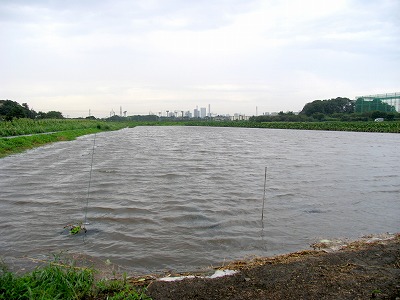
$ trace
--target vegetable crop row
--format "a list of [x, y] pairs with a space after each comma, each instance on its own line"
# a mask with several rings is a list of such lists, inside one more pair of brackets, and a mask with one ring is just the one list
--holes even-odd
[[400, 122], [396, 121], [390, 122], [265, 122], [261, 123], [245, 121], [224, 121], [220, 122], [212, 121], [189, 121], [184, 124], [188, 126], [204, 126], [227, 127], [235, 127], [258, 128], [290, 129], [305, 130], [313, 130], [336, 131], [344, 131], [367, 132], [377, 132], [396, 133], [400, 133]]
[[56, 132], [70, 130], [86, 129], [95, 128], [103, 130], [113, 130], [122, 128], [127, 126], [126, 123], [109, 122], [93, 120], [82, 120], [60, 119], [45, 119], [41, 120], [23, 119], [18, 119], [11, 121], [4, 121], [0, 122], [0, 137], [16, 136], [52, 132]]

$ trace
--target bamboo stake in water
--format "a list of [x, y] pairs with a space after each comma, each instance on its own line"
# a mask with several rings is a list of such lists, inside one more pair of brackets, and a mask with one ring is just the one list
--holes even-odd
[[265, 201], [266, 193], [266, 185], [267, 171], [267, 167], [265, 167], [264, 185], [263, 201], [262, 208], [262, 220], [263, 222], [264, 212]]
[[95, 132], [93, 143], [93, 146], [91, 160], [91, 164], [89, 176], [89, 180], [88, 187], [86, 203], [85, 212], [84, 221], [83, 225], [89, 225], [89, 223], [87, 221], [87, 217], [88, 205], [90, 194], [91, 181], [92, 177], [93, 161], [95, 148], [96, 134]]

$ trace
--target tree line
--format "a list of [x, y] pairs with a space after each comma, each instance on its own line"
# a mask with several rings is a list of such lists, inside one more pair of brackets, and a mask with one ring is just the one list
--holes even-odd
[[348, 98], [338, 97], [333, 99], [321, 100], [315, 100], [306, 104], [300, 113], [296, 114], [292, 112], [280, 112], [276, 115], [264, 115], [252, 117], [251, 116], [250, 121], [259, 122], [287, 122], [322, 121], [367, 121], [374, 120], [377, 118], [383, 118], [388, 121], [400, 118], [400, 114], [396, 111], [395, 107], [384, 102], [378, 99], [364, 103], [364, 99], [351, 100]]
[[0, 120], [12, 121], [15, 118], [44, 119], [62, 119], [64, 118], [61, 112], [55, 111], [43, 112], [41, 111], [37, 112], [29, 107], [27, 103], [23, 103], [21, 105], [15, 101], [9, 100], [0, 100]]

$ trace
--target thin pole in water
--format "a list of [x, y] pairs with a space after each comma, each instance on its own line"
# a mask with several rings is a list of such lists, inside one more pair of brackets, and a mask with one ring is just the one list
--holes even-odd
[[262, 219], [261, 219], [263, 222], [264, 215], [265, 198], [266, 196], [266, 187], [267, 171], [267, 167], [265, 167], [264, 185], [263, 201], [262, 208]]
[[93, 143], [92, 153], [91, 160], [91, 165], [90, 169], [89, 178], [88, 189], [86, 202], [85, 213], [84, 221], [83, 225], [87, 225], [90, 223], [87, 223], [87, 217], [88, 205], [90, 194], [91, 180], [92, 176], [93, 162], [94, 156], [95, 144], [96, 138], [96, 134], [95, 132]]

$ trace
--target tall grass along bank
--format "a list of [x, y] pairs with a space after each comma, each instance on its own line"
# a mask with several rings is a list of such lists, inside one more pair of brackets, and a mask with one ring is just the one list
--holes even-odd
[[150, 299], [145, 293], [145, 289], [139, 290], [130, 285], [126, 280], [126, 276], [122, 279], [105, 280], [95, 281], [95, 275], [96, 271], [92, 268], [78, 267], [72, 263], [64, 263], [61, 261], [54, 261], [43, 267], [38, 267], [34, 271], [19, 276], [10, 271], [4, 263], [0, 263], [0, 300], [27, 299], [111, 299], [129, 299], [133, 300]]
[[92, 120], [67, 120], [49, 119], [41, 120], [19, 119], [14, 121], [0, 122], [0, 158], [8, 155], [22, 152], [26, 150], [41, 146], [50, 143], [61, 141], [69, 141], [83, 135], [91, 134], [103, 131], [114, 130], [118, 130], [127, 127], [133, 127], [137, 125], [133, 122], [111, 122]]
[[132, 123], [122, 122], [110, 122], [94, 120], [84, 120], [62, 119], [44, 119], [40, 120], [24, 119], [16, 119], [12, 121], [0, 121], [0, 137], [18, 136], [23, 135], [35, 134], [53, 132], [57, 132], [71, 130], [94, 129], [96, 128], [100, 130], [115, 130], [132, 125]]
[[73, 140], [78, 137], [83, 135], [95, 133], [101, 131], [100, 129], [88, 128], [89, 129], [72, 130], [68, 131], [64, 131], [47, 134], [42, 134], [27, 136], [19, 136], [12, 138], [0, 138], [0, 158], [13, 154], [19, 153], [27, 150], [47, 144], [60, 141], [68, 141]]

